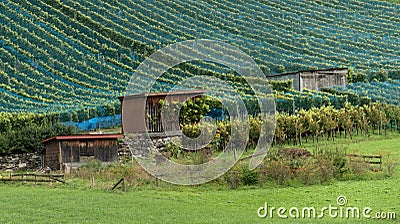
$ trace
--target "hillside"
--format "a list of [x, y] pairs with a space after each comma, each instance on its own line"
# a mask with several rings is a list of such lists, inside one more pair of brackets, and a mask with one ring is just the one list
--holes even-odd
[[[119, 0], [106, 1], [94, 0], [0, 0], [0, 111], [15, 112], [23, 111], [38, 112], [61, 111], [116, 102], [116, 97], [122, 95], [129, 80], [138, 64], [154, 51], [172, 43], [185, 40], [207, 38], [227, 42], [241, 49], [254, 58], [263, 70], [272, 74], [305, 69], [336, 67], [350, 67], [360, 70], [373, 70], [384, 68], [391, 74], [400, 70], [400, 6], [385, 2], [371, 0], [363, 1], [298, 1], [294, 0], [261, 2], [252, 0], [245, 3], [237, 1], [181, 1], [177, 3], [171, 1]], [[231, 75], [229, 70], [216, 65], [203, 63], [192, 66], [192, 70], [175, 69], [161, 79], [157, 91], [168, 90], [176, 81], [185, 77], [211, 70], [211, 74], [226, 77]], [[242, 85], [230, 77], [229, 81], [239, 88]], [[145, 77], [136, 77], [138, 86]]]

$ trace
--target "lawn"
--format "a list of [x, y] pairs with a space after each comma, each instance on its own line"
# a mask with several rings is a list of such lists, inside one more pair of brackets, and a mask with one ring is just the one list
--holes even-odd
[[338, 182], [328, 186], [315, 186], [295, 188], [243, 188], [236, 190], [222, 188], [202, 186], [198, 187], [165, 187], [161, 188], [149, 187], [128, 190], [126, 193], [69, 189], [38, 186], [0, 186], [0, 204], [2, 211], [0, 219], [0, 223], [271, 223], [291, 223], [295, 222], [310, 223], [338, 223], [349, 222], [356, 223], [377, 221], [372, 219], [357, 219], [329, 218], [329, 214], [325, 212], [325, 218], [319, 219], [280, 219], [275, 212], [274, 217], [259, 218], [256, 211], [267, 202], [269, 206], [290, 208], [294, 207], [302, 208], [312, 206], [319, 210], [330, 205], [339, 207], [336, 201], [337, 197], [342, 195], [347, 197], [348, 204], [342, 207], [357, 206], [361, 209], [368, 206], [372, 208], [372, 217], [377, 211], [396, 212], [396, 221], [400, 222], [400, 207], [399, 203], [400, 193], [399, 187], [400, 182], [398, 178], [384, 180], [364, 181]]
[[[112, 191], [103, 189], [91, 190], [87, 188], [78, 188], [74, 184], [64, 185], [58, 185], [41, 184], [36, 186], [32, 184], [0, 184], [0, 206], [1, 210], [0, 223], [387, 223], [388, 219], [384, 220], [361, 218], [345, 218], [345, 212], [348, 207], [357, 208], [362, 212], [365, 207], [371, 207], [370, 214], [373, 218], [380, 211], [392, 216], [394, 212], [396, 216], [390, 223], [400, 223], [400, 173], [397, 168], [396, 174], [392, 177], [368, 180], [335, 181], [328, 185], [320, 185], [296, 187], [279, 187], [272, 184], [268, 184], [261, 188], [257, 186], [243, 187], [234, 190], [225, 185], [209, 184], [198, 186], [175, 186], [163, 183], [158, 188], [150, 184], [138, 187], [129, 187], [126, 193], [119, 190]], [[334, 142], [321, 142], [317, 145], [309, 143], [302, 146], [311, 151], [321, 147], [334, 148], [344, 148], [348, 153], [377, 154], [386, 155], [390, 153], [395, 159], [400, 159], [400, 134], [394, 133], [389, 133], [385, 135], [373, 135], [369, 138], [356, 137], [352, 140], [346, 139], [339, 139]], [[276, 210], [280, 207], [288, 209], [295, 207], [301, 211], [303, 207], [314, 207], [319, 215], [322, 208], [331, 206], [342, 208], [342, 217], [331, 218], [328, 211], [324, 212], [324, 218], [279, 218]], [[276, 207], [272, 218], [268, 215], [264, 218], [259, 218], [256, 211], [266, 203], [270, 207]], [[336, 199], [340, 196], [346, 196], [347, 204], [339, 206]]]
[[[353, 136], [353, 139], [348, 138], [336, 138], [335, 141], [330, 141], [324, 140], [317, 143], [312, 143], [311, 141], [302, 145], [295, 145], [283, 146], [286, 148], [303, 148], [308, 150], [313, 153], [314, 153], [320, 149], [329, 150], [344, 150], [348, 154], [376, 155], [382, 155], [383, 159], [383, 167], [385, 170], [389, 158], [396, 160], [400, 163], [400, 133], [396, 132], [392, 132], [388, 131], [387, 133], [383, 133], [380, 135], [376, 134], [371, 134], [368, 137], [364, 136]], [[397, 166], [398, 173], [400, 173], [400, 166]]]

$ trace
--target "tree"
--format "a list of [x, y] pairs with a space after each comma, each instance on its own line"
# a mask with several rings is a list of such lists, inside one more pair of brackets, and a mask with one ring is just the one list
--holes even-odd
[[368, 79], [371, 83], [373, 81], [380, 82], [384, 82], [388, 80], [388, 74], [386, 70], [384, 69], [380, 69], [379, 71], [375, 71], [370, 73]]
[[354, 108], [349, 105], [351, 104], [346, 103], [345, 107], [341, 109], [338, 113], [339, 127], [341, 127], [344, 131], [345, 137], [347, 136], [347, 132], [352, 140], [352, 137], [351, 130], [354, 124], [354, 117], [356, 116], [354, 110]]
[[325, 107], [321, 108], [321, 126], [323, 129], [325, 134], [326, 132], [328, 135], [327, 139], [332, 138], [330, 139], [334, 140], [333, 132], [338, 126], [337, 115], [338, 111], [331, 106], [327, 106], [329, 107]]
[[357, 71], [357, 73], [354, 69], [350, 68], [349, 71], [347, 79], [349, 83], [364, 82], [366, 81], [366, 74], [364, 72], [360, 71]]

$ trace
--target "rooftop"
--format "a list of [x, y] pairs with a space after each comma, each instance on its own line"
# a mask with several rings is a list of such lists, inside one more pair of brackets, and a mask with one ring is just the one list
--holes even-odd
[[56, 136], [42, 141], [41, 143], [43, 144], [56, 140], [84, 140], [103, 139], [118, 139], [123, 138], [123, 135], [121, 134], [89, 134], [85, 135], [80, 135], [62, 136]]
[[339, 70], [339, 71], [343, 70], [347, 70], [349, 68], [329, 68], [325, 69], [309, 70], [302, 70], [291, 72], [279, 74], [275, 74], [267, 76], [266, 76], [267, 78], [272, 77], [277, 77], [281, 76], [292, 75], [300, 73], [311, 72], [322, 72], [335, 71]]
[[124, 99], [135, 98], [139, 98], [150, 97], [148, 98], [155, 97], [166, 97], [167, 95], [171, 96], [184, 95], [193, 95], [193, 94], [197, 95], [201, 95], [205, 93], [207, 91], [203, 90], [190, 90], [186, 91], [169, 92], [151, 93], [147, 93], [137, 94], [122, 96], [118, 97], [121, 102]]

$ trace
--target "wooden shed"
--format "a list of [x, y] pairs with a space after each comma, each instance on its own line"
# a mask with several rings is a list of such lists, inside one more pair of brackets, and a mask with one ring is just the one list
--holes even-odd
[[[172, 102], [184, 102], [190, 99], [194, 99], [203, 95], [205, 91], [201, 90], [194, 90], [190, 91], [185, 91], [162, 93], [157, 93], [141, 94], [131, 95], [119, 97], [121, 104], [122, 118], [122, 133], [142, 133], [147, 131], [152, 132], [161, 132], [165, 129], [162, 126], [160, 111], [161, 107], [160, 100], [165, 100], [168, 95], [168, 101], [172, 106]], [[166, 125], [179, 125], [177, 121], [167, 121], [170, 122]]]
[[107, 163], [118, 161], [118, 146], [117, 139], [122, 138], [122, 134], [97, 134], [93, 135], [88, 135], [58, 136], [47, 139], [41, 142], [45, 147], [42, 153], [43, 162], [44, 162], [43, 166], [47, 166], [54, 170], [64, 171], [65, 168], [77, 167], [91, 160], [98, 160]]
[[339, 86], [347, 84], [348, 68], [328, 68], [330, 69], [310, 70], [300, 71], [281, 74], [275, 75], [267, 76], [267, 79], [274, 80], [284, 80], [293, 79], [293, 88], [296, 90], [301, 91], [304, 89], [314, 90], [318, 90], [323, 87], [335, 86]]

